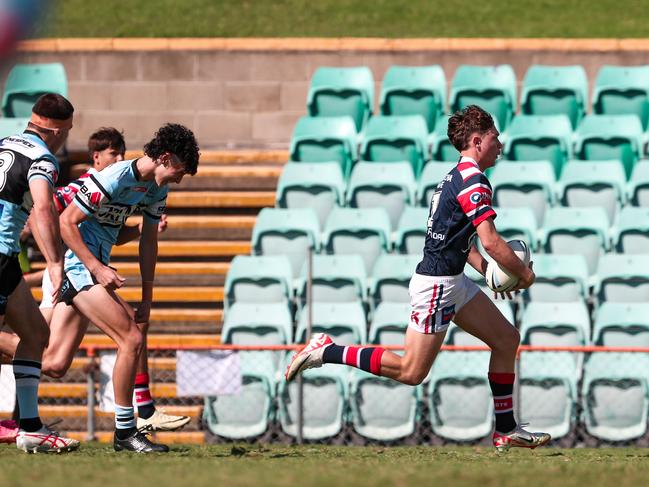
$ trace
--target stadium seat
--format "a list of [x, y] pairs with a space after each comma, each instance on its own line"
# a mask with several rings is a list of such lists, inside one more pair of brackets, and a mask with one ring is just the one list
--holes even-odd
[[633, 353], [593, 353], [585, 363], [582, 387], [582, 403], [584, 424], [587, 433], [601, 440], [617, 442], [632, 440], [641, 436], [647, 431], [647, 418], [649, 410], [649, 397], [647, 379], [649, 368], [649, 358], [645, 354]]
[[390, 345], [403, 345], [406, 331], [410, 319], [411, 308], [409, 303], [381, 302], [376, 308], [373, 313], [369, 333], [369, 342], [373, 344]]
[[617, 252], [628, 254], [644, 254], [649, 253], [649, 208], [641, 208], [626, 206], [619, 213], [612, 230], [613, 243]]
[[352, 164], [357, 158], [357, 134], [353, 119], [347, 116], [337, 117], [312, 117], [304, 116], [299, 119], [294, 129], [290, 144], [289, 152], [291, 161], [315, 163], [328, 162], [337, 162], [340, 166], [344, 177], [348, 179]]
[[610, 225], [605, 211], [600, 207], [586, 208], [574, 208], [556, 207], [548, 210], [542, 232], [542, 244], [545, 252], [562, 255], [569, 254], [582, 254], [586, 259], [589, 275], [593, 275], [597, 268], [597, 263], [601, 255], [610, 248], [610, 242], [608, 229]]
[[362, 139], [360, 150], [360, 159], [367, 161], [380, 162], [410, 162], [414, 175], [418, 177], [425, 162], [428, 158], [427, 147], [428, 130], [424, 118], [418, 115], [408, 116], [375, 116], [370, 119]]
[[597, 308], [593, 331], [593, 344], [610, 347], [649, 347], [649, 304], [645, 302], [626, 303], [614, 302], [606, 302]]
[[[419, 181], [416, 197], [416, 204], [423, 206], [428, 208], [433, 195], [438, 184], [455, 166], [458, 162], [445, 162], [431, 161], [424, 166]], [[458, 157], [456, 161], [460, 158]]]
[[350, 400], [352, 424], [355, 431], [362, 436], [371, 440], [386, 441], [395, 441], [409, 436], [414, 433], [420, 414], [420, 403], [422, 395], [422, 386], [411, 387], [384, 377], [378, 377], [360, 370], [355, 370], [352, 376]]
[[524, 297], [526, 301], [539, 302], [573, 302], [586, 300], [588, 296], [589, 284], [588, 276], [589, 276], [586, 258], [582, 255], [535, 254], [532, 258], [536, 277], [534, 285], [524, 291]]
[[257, 303], [283, 303], [287, 306], [292, 297], [292, 277], [290, 263], [287, 257], [279, 255], [273, 256], [259, 256], [237, 255], [232, 261], [225, 280], [224, 293], [224, 304], [226, 311], [234, 302]]
[[311, 208], [299, 209], [287, 209], [263, 208], [257, 217], [252, 236], [252, 245], [253, 253], [257, 255], [284, 255], [288, 257], [291, 263], [292, 274], [294, 278], [298, 277], [307, 254], [308, 248], [312, 247], [316, 253], [320, 248], [320, 230], [317, 216]]
[[600, 258], [596, 279], [594, 294], [601, 302], [607, 301], [620, 302], [649, 302], [649, 251], [645, 254], [607, 254]]
[[584, 302], [561, 302], [557, 303], [539, 302], [532, 302], [528, 304], [522, 316], [520, 332], [522, 344], [538, 346], [583, 346], [588, 344], [590, 340], [590, 320], [588, 310]]
[[624, 203], [626, 199], [626, 179], [622, 165], [619, 161], [573, 161], [568, 164], [564, 168], [557, 190], [562, 205], [572, 207], [588, 207], [599, 206], [605, 209], [609, 220], [613, 221], [618, 210]]
[[514, 118], [507, 132], [506, 142], [503, 152], [506, 159], [520, 161], [533, 161], [548, 160], [552, 165], [557, 179], [559, 178], [564, 164], [572, 155], [572, 129], [569, 119], [564, 115], [519, 115]]
[[424, 247], [429, 210], [428, 208], [412, 207], [407, 207], [402, 214], [397, 227], [397, 231], [395, 239], [395, 250], [403, 254], [421, 255]]
[[528, 430], [548, 432], [554, 440], [561, 439], [575, 429], [577, 418], [577, 385], [579, 376], [574, 367], [574, 361], [570, 353], [562, 352], [525, 352], [520, 355], [519, 375], [518, 380], [520, 393], [520, 422], [529, 424]]
[[348, 207], [365, 209], [370, 208], [384, 208], [388, 213], [392, 229], [396, 229], [398, 222], [405, 208], [414, 203], [415, 179], [410, 165], [406, 162], [381, 163], [375, 162], [359, 162], [354, 166], [349, 183], [346, 201]]
[[583, 160], [620, 160], [624, 167], [626, 176], [630, 177], [634, 163], [642, 156], [644, 141], [643, 130], [639, 119], [633, 115], [589, 115], [583, 119], [576, 131], [575, 150], [576, 157]]
[[628, 198], [630, 203], [635, 206], [649, 207], [649, 160], [640, 160], [635, 165], [631, 174], [628, 185]]
[[68, 97], [67, 79], [64, 67], [59, 62], [50, 64], [17, 64], [10, 71], [6, 81], [2, 104], [2, 112], [4, 117], [30, 117], [33, 105], [40, 96], [46, 93], [56, 93]]
[[361, 132], [371, 114], [374, 100], [374, 82], [371, 70], [367, 66], [361, 67], [319, 67], [312, 77], [307, 97], [307, 108], [310, 115], [327, 117], [336, 116], [351, 116], [355, 123], [357, 132]]
[[[485, 342], [465, 331], [453, 322], [451, 324], [448, 328], [444, 343], [448, 345], [461, 346], [485, 346]], [[490, 297], [500, 312], [511, 324], [515, 324], [515, 316], [511, 305], [509, 301], [500, 299], [498, 300], [493, 300], [493, 295], [490, 291], [488, 295]]]
[[491, 179], [493, 190], [493, 205], [500, 207], [508, 207], [517, 208], [528, 207], [533, 210], [538, 225], [543, 224], [547, 207], [554, 202], [553, 186], [555, 182], [554, 172], [550, 164], [544, 161], [526, 162], [501, 161], [496, 164]]
[[[341, 303], [346, 302], [364, 302], [367, 297], [367, 275], [363, 259], [360, 255], [314, 255], [312, 271], [312, 301], [317, 302]], [[302, 279], [298, 289], [299, 302], [303, 306], [306, 302], [307, 263], [306, 262], [301, 274]]]
[[433, 132], [429, 135], [428, 140], [430, 147], [431, 158], [435, 161], [450, 162], [458, 163], [460, 155], [456, 148], [451, 143], [447, 136], [448, 126], [448, 122], [449, 116], [442, 116], [437, 120]]
[[[367, 326], [364, 307], [360, 302], [342, 303], [331, 303], [313, 302], [312, 327], [312, 333], [324, 332], [331, 336], [335, 342], [342, 345], [363, 344], [367, 342]], [[309, 307], [305, 306], [299, 315], [295, 337], [296, 343], [304, 343], [308, 340], [306, 335], [308, 323]]]
[[[349, 393], [348, 372], [346, 368], [339, 365], [327, 364], [320, 368], [308, 370], [303, 373], [303, 438], [309, 440], [321, 440], [333, 437], [341, 433], [347, 421], [347, 412]], [[287, 382], [283, 379], [279, 381], [278, 394], [278, 413], [279, 421], [282, 431], [292, 437], [296, 437], [298, 416], [297, 399], [299, 386], [297, 381]]]
[[588, 83], [585, 71], [582, 66], [562, 66], [532, 65], [525, 74], [521, 95], [521, 113], [529, 115], [566, 115], [570, 120], [574, 130], [584, 115], [588, 91]]
[[344, 206], [345, 183], [339, 164], [333, 163], [289, 163], [284, 166], [278, 182], [276, 197], [276, 206], [280, 208], [312, 208], [318, 216], [320, 226], [323, 227], [331, 210], [334, 206]]
[[8, 136], [20, 134], [25, 130], [30, 119], [28, 118], [0, 118], [0, 139]]
[[649, 119], [649, 66], [617, 66], [605, 65], [600, 68], [596, 78], [592, 99], [593, 112], [597, 114], [615, 115], [624, 114], [635, 114], [641, 121], [643, 130], [648, 129]]
[[524, 207], [517, 208], [515, 207], [496, 207], [495, 209], [497, 216], [495, 220], [495, 224], [499, 234], [506, 240], [510, 240], [517, 239], [525, 241], [533, 252], [538, 248], [538, 227], [534, 213], [532, 209]]
[[451, 113], [473, 104], [480, 106], [491, 114], [498, 122], [499, 129], [505, 131], [508, 127], [516, 106], [516, 76], [511, 65], [483, 66], [459, 65], [452, 82], [449, 104]]
[[382, 208], [361, 209], [345, 208], [334, 208], [330, 214], [325, 227], [323, 241], [326, 252], [330, 254], [358, 254], [362, 256], [368, 273], [373, 267], [375, 262], [379, 255], [388, 251], [391, 247], [391, 226], [389, 216], [386, 210]]
[[441, 351], [438, 356], [432, 369], [428, 389], [430, 419], [433, 432], [440, 437], [454, 441], [471, 441], [486, 437], [493, 432], [493, 400], [488, 381], [489, 352], [459, 352]]
[[426, 66], [399, 66], [393, 65], [387, 71], [383, 79], [379, 103], [382, 115], [421, 115], [427, 123], [428, 132], [432, 132], [438, 118], [443, 115], [446, 101], [446, 78], [442, 67], [438, 65]]
[[410, 280], [418, 264], [421, 260], [421, 254], [404, 255], [402, 254], [384, 254], [378, 258], [372, 272], [372, 282], [370, 290], [370, 296], [375, 307], [381, 302], [410, 303], [410, 298], [408, 289]]

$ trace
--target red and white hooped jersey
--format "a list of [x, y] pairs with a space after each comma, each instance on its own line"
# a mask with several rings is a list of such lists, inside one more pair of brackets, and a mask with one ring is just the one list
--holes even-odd
[[72, 201], [84, 183], [84, 180], [92, 174], [96, 174], [97, 172], [94, 168], [90, 168], [89, 170], [81, 175], [75, 180], [69, 183], [68, 185], [56, 188], [53, 195], [54, 204], [59, 214], [63, 212]]

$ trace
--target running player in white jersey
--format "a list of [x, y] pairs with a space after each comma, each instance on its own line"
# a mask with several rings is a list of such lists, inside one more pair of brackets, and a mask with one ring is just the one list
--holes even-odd
[[467, 262], [484, 276], [487, 264], [475, 245], [476, 234], [486, 251], [496, 262], [519, 278], [518, 290], [532, 286], [535, 279], [533, 271], [522, 263], [497, 232], [493, 220], [497, 216], [491, 205], [492, 188], [483, 171], [494, 165], [502, 147], [492, 117], [478, 106], [470, 106], [449, 118], [448, 138], [461, 154], [461, 160], [438, 185], [431, 202], [423, 258], [411, 279], [409, 288], [412, 310], [405, 340], [405, 354], [400, 356], [381, 347], [348, 347], [337, 345], [325, 334], [314, 335], [309, 344], [295, 355], [286, 372], [286, 379], [291, 380], [301, 371], [327, 363], [345, 364], [410, 385], [420, 384], [426, 377], [441, 346], [451, 320], [466, 331], [480, 339], [490, 347], [489, 383], [494, 397], [495, 425], [493, 444], [501, 452], [513, 447], [535, 448], [547, 443], [551, 436], [545, 433], [531, 433], [517, 425], [513, 413], [513, 392], [515, 360], [520, 338], [518, 331], [506, 320], [494, 304], [463, 272]]
[[73, 106], [62, 95], [45, 94], [36, 101], [27, 129], [23, 134], [7, 137], [0, 141], [0, 326], [5, 321], [20, 338], [12, 363], [20, 412], [19, 429], [16, 440], [18, 448], [28, 452], [58, 452], [74, 450], [80, 445], [78, 441], [62, 437], [42, 424], [38, 412], [38, 386], [40, 381], [42, 353], [48, 342], [49, 330], [22, 276], [17, 256], [19, 251], [19, 235], [31, 211], [34, 223], [33, 230], [40, 240], [52, 283], [52, 296], [54, 301], [59, 300], [63, 277], [63, 258], [57, 217], [52, 204], [52, 191], [58, 177], [59, 167], [54, 154], [63, 146], [73, 123]]

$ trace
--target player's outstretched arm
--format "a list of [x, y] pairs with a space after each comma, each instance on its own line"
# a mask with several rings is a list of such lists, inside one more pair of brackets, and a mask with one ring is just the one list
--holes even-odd
[[158, 252], [158, 222], [144, 218], [142, 222], [142, 233], [139, 245], [139, 262], [142, 285], [142, 300], [136, 311], [136, 323], [148, 323], [150, 313], [153, 294], [153, 285]]

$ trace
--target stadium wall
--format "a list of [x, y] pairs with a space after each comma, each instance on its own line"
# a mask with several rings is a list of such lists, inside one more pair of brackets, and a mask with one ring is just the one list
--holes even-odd
[[[356, 39], [49, 39], [28, 41], [22, 44], [15, 62], [63, 62], [68, 76], [70, 98], [77, 109], [76, 123], [69, 142], [71, 149], [82, 149], [89, 133], [100, 125], [112, 125], [124, 130], [131, 149], [141, 145], [162, 122], [175, 121], [188, 125], [195, 130], [204, 148], [248, 147], [261, 148], [278, 148], [287, 146], [295, 121], [304, 113], [309, 80], [317, 66], [345, 66], [368, 65], [374, 73], [377, 98], [380, 91], [380, 82], [389, 66], [396, 64], [409, 65], [441, 64], [449, 82], [459, 64], [512, 64], [520, 83], [530, 64], [583, 65], [592, 84], [599, 68], [604, 64], [625, 65], [649, 64], [649, 40], [487, 39]], [[4, 87], [7, 67], [0, 74], [0, 81]]]

